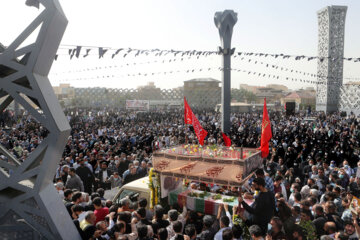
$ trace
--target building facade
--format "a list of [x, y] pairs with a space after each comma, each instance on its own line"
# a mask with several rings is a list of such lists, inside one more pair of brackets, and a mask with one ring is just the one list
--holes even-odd
[[214, 110], [217, 104], [221, 103], [221, 88], [219, 85], [221, 81], [211, 78], [200, 78], [194, 79], [184, 81], [184, 96], [186, 97], [189, 104], [192, 108], [203, 109], [209, 109]]
[[298, 91], [295, 91], [290, 93], [282, 98], [281, 99], [281, 105], [286, 106], [284, 105], [288, 102], [295, 102], [298, 110], [304, 110], [308, 108], [309, 106], [313, 109], [315, 108], [316, 100], [316, 96], [315, 92], [311, 91], [302, 90]]

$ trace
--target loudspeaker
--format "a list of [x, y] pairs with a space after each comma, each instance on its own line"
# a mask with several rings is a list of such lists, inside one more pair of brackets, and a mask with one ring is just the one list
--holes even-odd
[[295, 113], [295, 106], [296, 106], [295, 102], [287, 102], [285, 103], [286, 109], [286, 114], [287, 116], [294, 115]]

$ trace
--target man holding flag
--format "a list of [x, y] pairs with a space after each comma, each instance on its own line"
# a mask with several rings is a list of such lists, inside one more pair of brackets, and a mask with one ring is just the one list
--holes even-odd
[[263, 117], [262, 124], [261, 143], [260, 149], [261, 151], [261, 156], [262, 158], [266, 158], [269, 154], [269, 142], [271, 139], [272, 138], [271, 123], [269, 119], [267, 109], [266, 102], [266, 98], [264, 98]]

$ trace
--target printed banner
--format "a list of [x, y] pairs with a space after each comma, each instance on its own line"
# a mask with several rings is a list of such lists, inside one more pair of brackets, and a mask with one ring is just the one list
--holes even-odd
[[149, 100], [126, 100], [126, 109], [131, 110], [145, 111], [149, 111]]
[[161, 185], [161, 198], [164, 198], [168, 196], [170, 192], [175, 191], [181, 189], [183, 185], [182, 183], [182, 179], [169, 176], [160, 175]]

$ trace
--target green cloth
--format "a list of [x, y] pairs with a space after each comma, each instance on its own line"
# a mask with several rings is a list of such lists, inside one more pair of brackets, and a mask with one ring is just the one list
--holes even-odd
[[203, 198], [195, 198], [195, 210], [198, 212], [204, 213], [205, 209], [205, 202]]
[[172, 205], [173, 205], [173, 204], [178, 202], [178, 194], [182, 192], [182, 190], [178, 190], [176, 191], [170, 192], [169, 197], [169, 204]]

